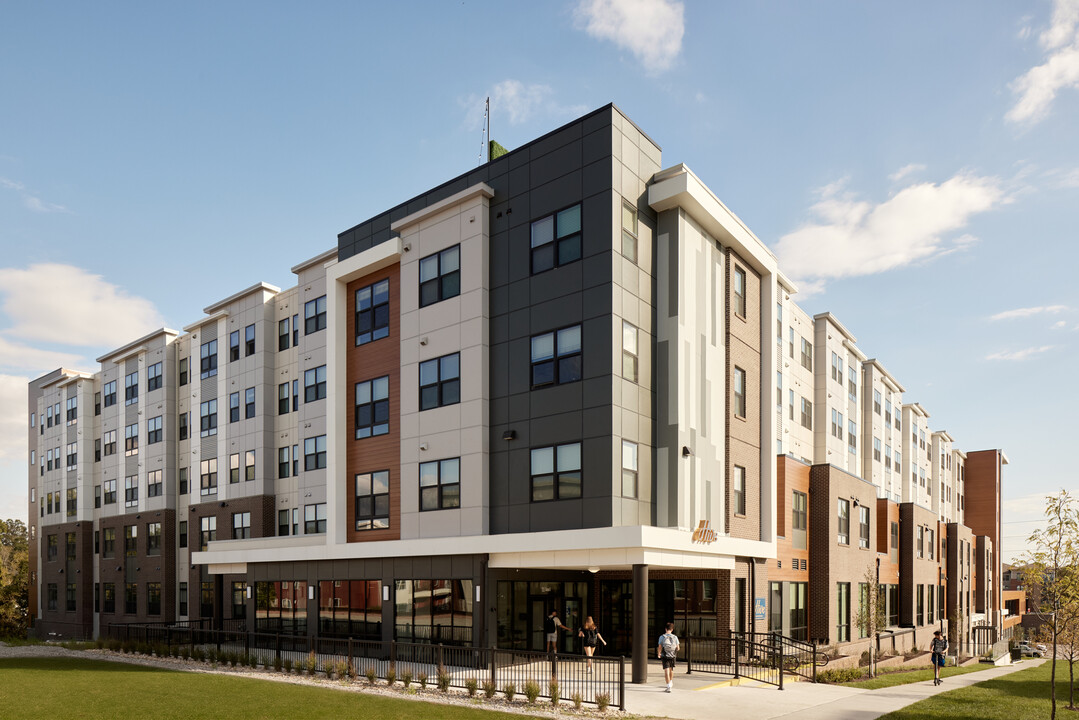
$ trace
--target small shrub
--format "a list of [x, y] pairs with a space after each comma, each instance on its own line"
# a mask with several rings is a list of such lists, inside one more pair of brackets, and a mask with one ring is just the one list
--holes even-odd
[[503, 686], [503, 693], [507, 701], [512, 703], [517, 691], [515, 685], [512, 683], [508, 683]]
[[403, 671], [401, 676], [401, 680], [406, 691], [410, 686], [412, 682], [413, 678], [412, 674], [410, 670], [407, 669]]
[[866, 650], [861, 653], [859, 661], [859, 666], [866, 666], [870, 664], [871, 660], [870, 651]]
[[493, 698], [497, 691], [497, 686], [493, 681], [487, 680], [481, 685], [483, 690], [485, 698], [489, 700]]
[[235, 667], [243, 664], [243, 659], [239, 652], [231, 652], [227, 654], [230, 667]]
[[377, 678], [376, 668], [372, 665], [367, 667], [365, 672], [365, 676], [367, 680], [370, 685], [374, 685]]
[[293, 662], [291, 658], [285, 658], [283, 661], [283, 666], [285, 674], [291, 674], [293, 667]]
[[610, 704], [610, 697], [609, 693], [601, 693], [596, 695], [596, 703], [598, 707], [601, 712], [606, 712], [606, 711]]
[[825, 670], [817, 673], [817, 681], [825, 683], [842, 683], [858, 681], [864, 678], [864, 673], [862, 669], [858, 668], [838, 668], [836, 669]]
[[583, 698], [580, 692], [574, 692], [571, 698], [574, 708], [579, 711], [582, 708]]
[[557, 679], [552, 678], [548, 685], [549, 695], [551, 704], [556, 707], [558, 706], [560, 698], [560, 688]]
[[395, 667], [393, 663], [390, 663], [387, 669], [386, 674], [386, 681], [387, 685], [392, 687], [396, 683], [397, 677]]
[[451, 677], [445, 669], [440, 667], [437, 676], [437, 686], [440, 691], [444, 693], [447, 693], [449, 689], [451, 681]]
[[188, 648], [185, 646], [180, 649], [180, 656], [182, 660], [187, 661], [189, 657], [189, 653]]
[[205, 653], [201, 647], [196, 646], [192, 651], [191, 656], [193, 660], [200, 663], [204, 661], [206, 656]]
[[428, 679], [428, 675], [424, 672], [420, 672], [417, 677], [417, 681], [419, 682], [421, 690], [425, 690], [427, 685]]
[[475, 697], [476, 691], [477, 693], [478, 684], [475, 678], [468, 678], [465, 684], [466, 690], [470, 698], [471, 697]]
[[278, 654], [274, 659], [273, 663], [273, 667], [276, 672], [281, 672], [282, 670], [283, 664], [282, 660]]
[[219, 658], [218, 653], [216, 649], [211, 647], [205, 651], [205, 658], [211, 663], [217, 662]]
[[307, 657], [306, 662], [306, 668], [308, 675], [313, 675], [317, 672], [319, 664], [317, 656], [314, 650], [312, 650]]
[[103, 649], [105, 645], [105, 643], [104, 639], [100, 638], [98, 638], [95, 642], [95, 647], [98, 649]]
[[524, 693], [529, 704], [535, 704], [541, 690], [539, 685], [533, 681], [530, 681], [525, 684]]
[[343, 659], [334, 663], [333, 667], [335, 675], [338, 679], [347, 681], [351, 679], [349, 675], [349, 663]]

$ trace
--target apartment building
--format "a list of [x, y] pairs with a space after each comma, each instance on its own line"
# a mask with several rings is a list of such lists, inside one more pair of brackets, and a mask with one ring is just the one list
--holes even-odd
[[[919, 643], [954, 586], [943, 573], [945, 535], [960, 521], [964, 488], [959, 452], [945, 433], [932, 434], [921, 406], [904, 404], [902, 385], [858, 348], [854, 336], [829, 312], [810, 317], [791, 298], [797, 292], [765, 245], [683, 163], [664, 169], [660, 147], [612, 104], [343, 231], [332, 248], [292, 267], [297, 284], [285, 290], [260, 282], [212, 304], [180, 331], [160, 329], [98, 358], [94, 371], [58, 370], [30, 383], [30, 491], [35, 632], [40, 635], [91, 636], [112, 623], [196, 620], [310, 635], [543, 649], [543, 618], [554, 608], [570, 627], [593, 615], [613, 651], [633, 656], [633, 679], [644, 680], [650, 641], [670, 619], [683, 636], [774, 630], [828, 644], [868, 643], [855, 618], [870, 581], [884, 586], [893, 627], [910, 626]], [[969, 535], [987, 589], [966, 602], [999, 608], [988, 587], [999, 538], [999, 505], [977, 510], [998, 532]], [[942, 482], [957, 500], [934, 505], [932, 489]]]

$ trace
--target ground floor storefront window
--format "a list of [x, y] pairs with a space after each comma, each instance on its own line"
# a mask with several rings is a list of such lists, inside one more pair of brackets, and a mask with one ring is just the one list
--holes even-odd
[[256, 605], [255, 626], [256, 632], [280, 632], [284, 634], [307, 634], [307, 605], [308, 585], [307, 581], [272, 581], [256, 583]]
[[377, 640], [382, 640], [382, 605], [381, 584], [379, 580], [325, 580], [319, 582], [318, 591], [319, 616], [318, 631], [320, 636]]
[[[590, 613], [588, 609], [588, 582], [578, 581], [498, 581], [497, 586], [497, 629], [496, 642], [498, 647], [510, 649], [542, 651], [546, 650], [545, 641], [544, 622], [551, 610], [556, 610], [561, 623], [570, 628], [571, 633], [559, 629], [557, 647], [559, 652], [577, 652], [580, 646], [576, 633]], [[601, 625], [600, 630], [607, 639], [607, 629]]]
[[403, 642], [426, 642], [459, 645], [471, 645], [473, 620], [473, 583], [472, 579], [441, 580], [411, 579], [413, 580], [395, 580], [395, 614], [394, 639]]

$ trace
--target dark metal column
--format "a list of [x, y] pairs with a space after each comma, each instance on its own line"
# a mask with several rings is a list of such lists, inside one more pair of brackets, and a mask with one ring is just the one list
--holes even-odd
[[642, 684], [647, 682], [649, 649], [650, 641], [648, 637], [648, 566], [644, 564], [634, 564], [632, 570], [633, 595], [632, 640], [632, 682], [636, 684]]

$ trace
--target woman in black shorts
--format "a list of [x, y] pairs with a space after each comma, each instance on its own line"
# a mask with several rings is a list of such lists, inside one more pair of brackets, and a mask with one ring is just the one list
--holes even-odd
[[592, 658], [598, 643], [599, 642], [606, 646], [606, 642], [602, 637], [591, 616], [587, 616], [584, 626], [578, 631], [578, 637], [584, 638], [584, 652], [587, 658], [587, 668], [586, 672], [592, 673]]

